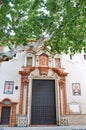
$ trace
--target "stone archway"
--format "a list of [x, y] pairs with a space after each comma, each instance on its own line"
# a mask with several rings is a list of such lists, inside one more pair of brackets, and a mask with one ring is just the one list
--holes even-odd
[[[24, 113], [27, 117], [28, 113], [28, 105], [30, 105], [28, 101], [28, 93], [29, 83], [30, 81], [28, 77], [33, 70], [38, 69], [39, 71], [39, 77], [43, 75], [44, 75], [46, 79], [46, 75], [48, 78], [48, 72], [50, 69], [55, 73], [58, 75], [58, 82], [56, 83], [59, 88], [58, 91], [59, 89], [59, 97], [58, 95], [59, 100], [60, 108], [59, 107], [60, 116], [65, 115], [67, 115], [68, 114], [67, 103], [66, 87], [66, 77], [68, 73], [64, 72], [63, 69], [59, 68], [51, 68], [47, 66], [46, 67], [44, 66], [41, 66], [37, 67], [24, 67], [22, 71], [19, 71], [19, 72], [21, 76], [21, 82], [20, 97], [19, 111], [19, 115], [24, 115]], [[24, 92], [26, 88], [26, 93], [24, 96]], [[25, 98], [25, 102], [24, 100]], [[25, 105], [25, 109], [24, 107]]]

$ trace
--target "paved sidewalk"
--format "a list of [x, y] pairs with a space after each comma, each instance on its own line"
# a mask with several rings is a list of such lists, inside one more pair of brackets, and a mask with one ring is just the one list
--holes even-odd
[[58, 126], [44, 127], [39, 127], [41, 126], [37, 127], [0, 127], [0, 130], [86, 130], [86, 125], [81, 125], [77, 126]]

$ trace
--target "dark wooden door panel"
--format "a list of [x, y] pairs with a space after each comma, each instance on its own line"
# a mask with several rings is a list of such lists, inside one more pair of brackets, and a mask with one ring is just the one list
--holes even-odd
[[36, 81], [34, 78], [32, 88], [32, 100], [31, 115], [31, 124], [45, 124], [43, 125], [48, 124], [46, 125], [51, 124], [56, 124], [56, 112], [55, 97], [55, 81], [53, 80], [40, 80], [36, 79]]
[[7, 124], [5, 125], [9, 124], [10, 116], [10, 107], [3, 107], [2, 109], [2, 113], [1, 124]]

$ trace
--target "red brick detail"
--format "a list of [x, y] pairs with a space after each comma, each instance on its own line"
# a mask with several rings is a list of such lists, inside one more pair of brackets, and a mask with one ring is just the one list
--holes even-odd
[[19, 74], [24, 76], [25, 75], [29, 75], [33, 70], [34, 72], [35, 67], [27, 66], [23, 66], [22, 69], [24, 70], [20, 71], [19, 70]]
[[65, 71], [61, 68], [52, 68], [52, 70], [60, 76], [67, 76], [69, 74], [65, 72], [63, 72]]
[[43, 53], [43, 55], [42, 53], [39, 57], [39, 66], [45, 67], [48, 66], [48, 56], [47, 55]]
[[42, 53], [39, 57], [39, 65], [38, 70], [39, 68], [40, 75], [48, 75], [48, 69], [49, 71], [48, 62], [48, 56], [47, 55], [43, 53], [43, 55]]
[[62, 115], [62, 108], [61, 97], [61, 88], [59, 88], [59, 96], [60, 108], [60, 115]]
[[21, 83], [20, 93], [20, 97], [19, 108], [19, 115], [21, 115], [23, 111], [23, 95], [24, 89], [24, 85], [25, 84]]
[[28, 113], [28, 91], [29, 87], [28, 89], [29, 83], [29, 81], [27, 87], [26, 99], [26, 116]]
[[63, 99], [63, 111], [64, 109], [63, 114], [65, 114], [63, 115], [68, 114], [67, 101], [66, 87], [66, 81], [65, 77], [69, 74], [65, 72], [64, 71], [62, 68], [52, 68], [53, 71], [58, 74], [59, 78], [59, 94], [60, 98], [59, 96], [60, 102], [60, 114], [62, 114], [62, 108], [61, 104], [62, 106], [61, 101], [61, 93], [60, 95], [61, 91], [62, 89]]
[[0, 120], [1, 122], [2, 110], [2, 102], [0, 102]]
[[67, 115], [68, 113], [67, 100], [67, 95], [66, 90], [66, 86], [64, 86], [63, 93], [64, 105], [64, 115]]
[[[59, 96], [60, 102], [60, 112], [61, 116], [62, 114], [64, 115], [68, 114], [67, 101], [66, 86], [66, 81], [65, 77], [66, 77], [68, 73], [64, 72], [64, 70], [60, 68], [49, 68], [48, 66], [44, 67], [46, 66], [39, 66], [38, 68], [41, 76], [42, 75], [48, 75], [48, 70], [51, 69], [56, 73], [57, 73], [57, 74], [59, 77], [59, 94], [60, 98]], [[27, 116], [28, 108], [28, 83], [29, 85], [28, 75], [36, 68], [34, 67], [23, 67], [23, 70], [21, 71], [19, 71], [19, 73], [21, 76], [21, 82], [20, 97], [19, 112], [20, 115], [24, 114], [23, 113], [23, 100], [24, 94], [23, 96], [24, 86], [27, 88], [27, 93], [26, 98], [27, 96], [26, 101], [26, 114]], [[62, 89], [63, 99], [63, 106], [61, 106], [62, 105], [61, 102], [61, 97], [60, 93]], [[62, 112], [62, 107], [63, 109], [63, 114]]]
[[60, 114], [62, 115], [62, 108], [61, 104], [62, 106], [61, 101], [61, 93], [60, 95], [62, 89], [63, 99], [63, 114], [66, 115], [68, 114], [67, 101], [66, 87], [66, 82], [65, 77], [60, 77], [59, 83], [59, 87], [60, 101], [60, 111], [61, 113]]
[[48, 73], [49, 67], [38, 67], [40, 74], [41, 75], [48, 75]]
[[[16, 108], [17, 102], [12, 102], [10, 99], [6, 98], [3, 100], [2, 101], [1, 103], [0, 101], [0, 121], [1, 119], [2, 113], [2, 109], [3, 105], [5, 107], [10, 107], [11, 108], [10, 115], [10, 119], [9, 126], [13, 126], [12, 127], [16, 126]], [[5, 101], [8, 100], [10, 101], [10, 104], [4, 104], [4, 101]]]
[[27, 93], [26, 98], [27, 96], [26, 103], [26, 113], [27, 113], [28, 99], [28, 85], [29, 79], [28, 81], [28, 76], [31, 72], [32, 71], [36, 68], [34, 67], [30, 67], [26, 66], [25, 68], [24, 66], [22, 71], [19, 71], [19, 73], [21, 76], [21, 82], [20, 95], [19, 109], [19, 115], [22, 115], [23, 113], [23, 106], [24, 92], [24, 87], [26, 87], [27, 91]]
[[10, 126], [12, 126], [12, 127], [16, 126], [16, 103], [12, 103], [11, 110], [10, 122]]

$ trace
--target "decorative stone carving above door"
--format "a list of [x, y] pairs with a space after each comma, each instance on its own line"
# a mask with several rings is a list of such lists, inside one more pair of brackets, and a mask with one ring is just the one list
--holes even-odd
[[39, 57], [39, 66], [43, 66], [44, 67], [48, 66], [48, 56], [47, 55], [43, 53], [43, 55], [42, 53]]

